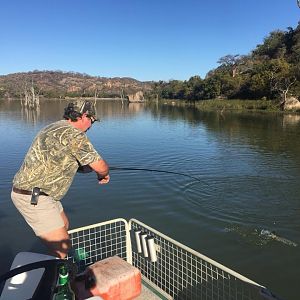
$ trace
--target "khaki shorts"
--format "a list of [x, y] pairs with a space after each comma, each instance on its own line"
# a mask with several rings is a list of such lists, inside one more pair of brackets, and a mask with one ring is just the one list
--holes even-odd
[[56, 229], [64, 227], [64, 222], [61, 216], [61, 213], [63, 210], [62, 204], [58, 201], [49, 196], [44, 196], [40, 195], [38, 201], [38, 205], [31, 205], [30, 201], [31, 199], [31, 195], [25, 195], [17, 193], [13, 191], [11, 193], [11, 197], [14, 204], [25, 220], [33, 230], [38, 237], [44, 234], [52, 231]]

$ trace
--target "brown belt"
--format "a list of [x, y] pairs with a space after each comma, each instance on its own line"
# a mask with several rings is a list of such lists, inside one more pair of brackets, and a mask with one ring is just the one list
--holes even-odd
[[[13, 191], [16, 193], [26, 195], [31, 195], [32, 193], [32, 191], [25, 190], [14, 187], [13, 186]], [[49, 195], [41, 191], [40, 194], [40, 195], [49, 196]]]

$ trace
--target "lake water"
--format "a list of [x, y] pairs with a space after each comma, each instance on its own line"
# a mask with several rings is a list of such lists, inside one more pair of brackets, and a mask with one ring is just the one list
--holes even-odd
[[[102, 122], [94, 124], [88, 135], [94, 145], [112, 167], [146, 168], [178, 172], [196, 177], [200, 180], [174, 174], [139, 171], [111, 171], [111, 183], [105, 186], [99, 186], [94, 174], [78, 174], [62, 203], [69, 218], [71, 229], [117, 217], [129, 218], [134, 217], [234, 270], [267, 287], [284, 299], [297, 300], [300, 294], [300, 147], [300, 116], [262, 113], [201, 112], [196, 109], [164, 104], [123, 104], [118, 101], [99, 101], [96, 106]], [[8, 269], [13, 258], [20, 251], [46, 251], [13, 206], [10, 199], [11, 182], [37, 132], [49, 123], [61, 119], [66, 101], [43, 101], [39, 112], [23, 109], [18, 101], [0, 101], [0, 205], [0, 269], [2, 273]], [[264, 233], [275, 232], [275, 236]]]

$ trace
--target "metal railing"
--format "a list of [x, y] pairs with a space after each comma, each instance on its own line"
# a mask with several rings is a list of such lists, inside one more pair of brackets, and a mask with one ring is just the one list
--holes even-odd
[[91, 225], [71, 230], [69, 232], [72, 245], [72, 252], [68, 255], [68, 259], [72, 259], [77, 265], [80, 272], [84, 270], [89, 265], [105, 258], [117, 255], [130, 263], [132, 262], [131, 257], [131, 245], [128, 224], [125, 219], [115, 219], [109, 221]]
[[151, 257], [149, 249], [151, 245], [147, 245], [146, 256], [143, 245], [139, 245], [139, 240], [132, 242], [132, 264], [138, 268], [144, 276], [175, 299], [194, 300], [202, 299], [209, 300], [246, 300], [269, 299], [276, 299], [266, 288], [251, 280], [201, 254], [174, 240], [156, 230], [137, 220], [131, 219], [129, 222], [129, 226], [132, 232], [142, 232], [141, 236], [146, 236], [147, 241], [151, 238], [157, 256]]
[[154, 289], [162, 290], [173, 299], [192, 300], [245, 300], [278, 299], [263, 286], [195, 251], [137, 220], [132, 219], [128, 222], [122, 218], [76, 229], [69, 231], [74, 252], [68, 256], [78, 265], [79, 271], [83, 271], [88, 265], [105, 258], [116, 255], [122, 258], [139, 269], [146, 280]]

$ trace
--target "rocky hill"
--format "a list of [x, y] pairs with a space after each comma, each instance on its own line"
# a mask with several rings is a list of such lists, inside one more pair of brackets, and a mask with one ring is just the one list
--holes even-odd
[[116, 78], [95, 77], [84, 74], [72, 72], [52, 71], [31, 71], [33, 72], [21, 73], [17, 73], [0, 76], [0, 98], [20, 98], [24, 93], [25, 89], [31, 88], [33, 86], [37, 94], [49, 98], [83, 97], [111, 98], [122, 97], [142, 91], [144, 94], [152, 90], [152, 82], [143, 82], [130, 78]]

